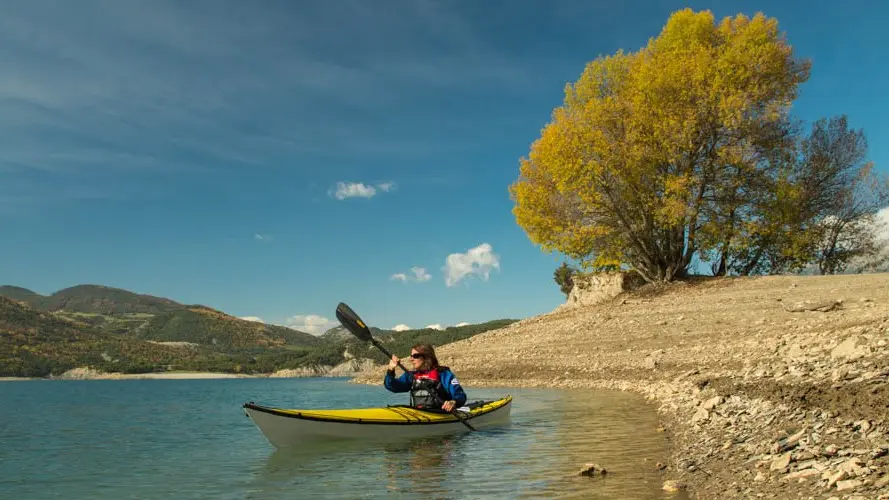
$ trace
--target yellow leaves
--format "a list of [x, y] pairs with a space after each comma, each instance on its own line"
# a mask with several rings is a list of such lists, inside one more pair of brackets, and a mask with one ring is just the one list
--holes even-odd
[[[520, 179], [510, 187], [516, 219], [532, 240], [548, 250], [559, 250], [574, 255], [608, 255], [620, 261], [630, 254], [657, 247], [656, 242], [637, 243], [662, 229], [683, 236], [682, 228], [696, 227], [703, 189], [737, 182], [726, 173], [725, 165], [741, 166], [750, 159], [754, 133], [783, 118], [799, 84], [808, 78], [808, 67], [792, 60], [792, 51], [779, 33], [777, 21], [758, 14], [750, 18], [740, 15], [716, 23], [712, 12], [686, 9], [673, 13], [658, 36], [637, 52], [620, 52], [588, 62], [577, 81], [566, 86], [563, 105], [553, 111], [552, 118], [520, 164]], [[682, 247], [682, 242], [670, 242], [667, 246]], [[639, 248], [626, 248], [634, 240]]]
[[589, 267], [591, 267], [593, 272], [612, 271], [619, 270], [622, 264], [620, 258], [612, 256], [608, 253], [598, 254]]
[[662, 204], [657, 211], [658, 220], [671, 225], [682, 221], [688, 214], [688, 209], [690, 208], [694, 182], [693, 176], [689, 173], [677, 174], [679, 175], [670, 174], [665, 177]]

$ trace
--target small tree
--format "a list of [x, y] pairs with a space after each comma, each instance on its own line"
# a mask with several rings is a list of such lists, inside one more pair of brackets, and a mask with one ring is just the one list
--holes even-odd
[[822, 119], [815, 123], [811, 134], [803, 143], [805, 163], [809, 173], [807, 187], [812, 191], [812, 202], [809, 208], [819, 222], [819, 244], [814, 254], [821, 274], [835, 274], [843, 271], [851, 260], [876, 255], [879, 250], [875, 221], [876, 214], [885, 205], [889, 196], [885, 179], [875, 173], [872, 162], [866, 162], [867, 143], [862, 131], [848, 129], [846, 116], [839, 116], [828, 121]]
[[573, 287], [574, 283], [573, 278], [578, 271], [564, 262], [554, 271], [554, 280], [559, 286], [561, 291], [568, 297]]
[[748, 217], [747, 230], [751, 244], [736, 246], [732, 255], [741, 275], [760, 273], [801, 272], [815, 266], [821, 274], [842, 273], [853, 262], [861, 262], [877, 257], [881, 248], [876, 213], [889, 201], [889, 182], [873, 170], [873, 162], [865, 162], [867, 146], [863, 131], [849, 129], [846, 117], [842, 115], [829, 120], [821, 119], [815, 122], [809, 135], [800, 137], [789, 157], [780, 159], [769, 174], [768, 189], [759, 192], [767, 195], [754, 201], [752, 217]]
[[871, 223], [871, 233], [874, 237], [873, 241], [876, 249], [873, 253], [856, 258], [850, 259], [848, 272], [855, 273], [878, 272], [889, 272], [889, 206], [881, 210], [873, 219]]

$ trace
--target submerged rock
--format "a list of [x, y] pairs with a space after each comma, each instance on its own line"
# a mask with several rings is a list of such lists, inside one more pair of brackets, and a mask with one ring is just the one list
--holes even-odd
[[585, 463], [578, 474], [583, 476], [587, 476], [606, 475], [607, 473], [606, 469], [602, 468], [598, 463]]

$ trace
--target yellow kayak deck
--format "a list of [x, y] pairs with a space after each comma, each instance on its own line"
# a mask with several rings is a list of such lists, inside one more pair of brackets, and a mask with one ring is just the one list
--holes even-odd
[[[459, 419], [452, 414], [426, 411], [406, 406], [394, 406], [370, 408], [342, 409], [330, 409], [308, 410], [272, 408], [252, 403], [245, 403], [243, 407], [284, 417], [320, 421], [346, 423], [401, 424], [410, 423], [441, 423], [455, 422]], [[512, 401], [512, 395], [497, 400], [489, 401], [473, 402], [469, 412], [460, 411], [465, 420], [470, 420], [475, 417], [493, 412], [503, 407]]]

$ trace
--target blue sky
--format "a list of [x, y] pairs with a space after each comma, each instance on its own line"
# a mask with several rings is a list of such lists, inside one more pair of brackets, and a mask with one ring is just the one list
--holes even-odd
[[889, 160], [886, 90], [889, 86], [884, 21], [889, 9], [880, 1], [707, 2], [487, 1], [359, 0], [235, 2], [231, 1], [32, 1], [7, 4], [0, 19], [0, 152], [0, 283], [16, 284], [46, 294], [74, 284], [99, 283], [211, 306], [233, 314], [318, 332], [333, 325], [336, 303], [346, 301], [372, 325], [418, 327], [531, 316], [552, 310], [565, 299], [551, 278], [560, 256], [542, 253], [515, 223], [507, 190], [518, 174], [518, 163], [562, 99], [564, 84], [577, 78], [588, 61], [619, 49], [636, 50], [659, 32], [672, 10], [711, 8], [718, 17], [761, 10], [777, 18], [799, 55], [813, 59], [814, 68], [793, 111], [806, 120], [843, 113], [868, 135], [871, 158], [884, 173]]

